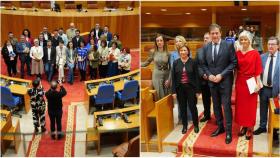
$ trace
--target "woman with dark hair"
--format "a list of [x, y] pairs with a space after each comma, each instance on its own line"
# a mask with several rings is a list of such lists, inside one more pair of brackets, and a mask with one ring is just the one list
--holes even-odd
[[97, 45], [98, 41], [99, 40], [95, 38], [97, 37], [93, 36], [95, 35], [94, 29], [93, 31], [92, 29], [88, 36], [87, 43], [88, 43], [86, 47], [88, 47], [89, 43], [90, 45], [91, 40], [93, 40], [94, 45]]
[[[93, 81], [93, 79], [97, 79], [97, 72], [99, 61], [99, 52], [97, 50], [97, 46], [93, 44], [93, 46], [92, 44], [89, 50], [88, 58], [89, 62], [90, 73], [90, 77]], [[90, 40], [93, 41], [93, 40], [94, 39]]]
[[108, 57], [107, 56], [109, 62], [108, 63], [108, 71], [107, 76], [110, 77], [115, 76], [119, 74], [118, 67], [118, 62], [120, 54], [120, 50], [117, 48], [117, 44], [116, 42], [112, 42], [112, 47], [109, 48], [109, 52]]
[[4, 59], [4, 61], [7, 67], [7, 71], [10, 77], [11, 75], [12, 77], [12, 72], [15, 76], [17, 74], [16, 63], [16, 58], [17, 60], [16, 55], [16, 50], [15, 46], [13, 46], [9, 40], [7, 41], [6, 41], [2, 49], [2, 52], [1, 52]]
[[174, 61], [173, 64], [171, 72], [172, 82], [172, 94], [173, 98], [178, 100], [180, 110], [180, 114], [182, 118], [183, 127], [182, 132], [184, 135], [187, 131], [188, 123], [187, 110], [187, 106], [190, 109], [194, 126], [194, 132], [197, 133], [199, 132], [198, 121], [198, 113], [196, 105], [196, 97], [199, 96], [200, 89], [199, 86], [199, 80], [197, 67], [196, 62], [189, 57], [190, 55], [190, 50], [186, 44], [183, 44], [185, 45], [179, 47], [180, 58]]
[[33, 80], [32, 85], [33, 87], [27, 91], [30, 97], [30, 103], [32, 111], [33, 121], [35, 132], [36, 133], [40, 132], [38, 128], [41, 127], [41, 131], [42, 133], [46, 131], [45, 124], [45, 111], [46, 105], [44, 99], [44, 91], [39, 78]]
[[157, 34], [154, 43], [154, 49], [151, 50], [148, 58], [145, 62], [141, 63], [141, 67], [143, 67], [148, 66], [153, 60], [154, 62], [154, 68], [152, 76], [152, 82], [153, 86], [157, 93], [157, 99], [160, 99], [169, 94], [169, 74], [170, 70], [169, 59], [169, 54], [167, 48], [167, 43], [165, 39], [162, 34]]
[[80, 81], [85, 81], [86, 79], [86, 75], [87, 59], [88, 51], [86, 47], [85, 48], [85, 44], [82, 40], [79, 44], [81, 45], [77, 48], [77, 54], [78, 66], [80, 73], [81, 77]]
[[233, 43], [234, 45], [235, 41], [235, 38], [232, 30], [229, 30], [227, 33], [226, 38], [225, 36], [225, 41], [227, 41], [229, 43]]
[[26, 36], [25, 37], [26, 42], [29, 42], [31, 45], [32, 47], [34, 45], [34, 41], [32, 37], [31, 38], [31, 33], [29, 29], [28, 30], [27, 28], [23, 30], [22, 35]]
[[107, 57], [109, 52], [109, 50], [107, 46], [107, 42], [104, 38], [102, 41], [101, 39], [100, 46], [99, 48], [98, 46], [99, 58], [100, 58], [99, 71], [100, 78], [105, 78], [107, 74], [108, 68], [108, 61]]
[[118, 64], [119, 66], [119, 70], [121, 74], [124, 74], [130, 72], [131, 64], [131, 60], [130, 49], [126, 47], [127, 48], [123, 48], [121, 51], [121, 54], [119, 58]]
[[68, 70], [68, 83], [72, 85], [74, 81], [74, 73], [76, 61], [76, 49], [73, 48], [73, 42], [71, 41], [69, 41], [67, 46], [66, 55], [66, 61], [68, 68], [69, 72]]
[[114, 34], [113, 37], [112, 41], [110, 42], [109, 47], [112, 47], [112, 43], [115, 42], [117, 43], [117, 48], [122, 49], [122, 44], [120, 40], [119, 39], [119, 35], [118, 34]]

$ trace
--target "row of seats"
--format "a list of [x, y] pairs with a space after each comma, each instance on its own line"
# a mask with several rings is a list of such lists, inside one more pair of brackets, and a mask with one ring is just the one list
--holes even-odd
[[17, 110], [18, 106], [22, 104], [22, 101], [20, 97], [18, 96], [14, 96], [9, 88], [1, 86], [1, 105], [3, 105], [7, 107], [12, 113], [14, 115], [18, 115], [21, 119], [21, 115], [17, 113], [16, 112], [16, 108]]
[[[102, 111], [103, 109], [103, 105], [106, 104], [112, 104], [112, 109], [114, 109], [114, 104], [115, 96], [114, 85], [112, 84], [102, 84], [98, 87], [98, 91], [97, 95], [93, 96], [92, 98], [95, 105], [102, 105]], [[132, 81], [128, 81], [124, 84], [124, 88], [121, 92], [117, 92], [116, 95], [116, 96], [122, 103], [123, 104], [128, 100], [137, 98], [137, 96], [139, 85], [137, 80], [130, 80]]]
[[[33, 1], [20, 1], [19, 3], [20, 7], [25, 8], [31, 8], [35, 6], [37, 6], [42, 9], [50, 9], [51, 7], [51, 2], [49, 1], [37, 1], [39, 2]], [[87, 1], [86, 4], [87, 5], [83, 7], [85, 7], [88, 9], [97, 9], [101, 7], [98, 5], [98, 1]], [[65, 1], [64, 4], [64, 9], [76, 9], [77, 3], [76, 5], [75, 1]], [[115, 8], [115, 9], [119, 8], [119, 2], [117, 1], [106, 1], [105, 6], [108, 8]], [[9, 7], [16, 6], [13, 1], [2, 1], [1, 4], [1, 6]], [[134, 3], [136, 2], [133, 2], [129, 5], [132, 7], [134, 7]], [[103, 9], [102, 7], [101, 9]]]

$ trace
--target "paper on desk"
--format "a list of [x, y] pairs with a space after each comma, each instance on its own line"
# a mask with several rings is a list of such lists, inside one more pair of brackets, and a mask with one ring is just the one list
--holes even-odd
[[255, 80], [255, 77], [251, 77], [250, 79], [246, 80], [247, 84], [250, 94], [254, 93], [257, 86], [257, 84]]

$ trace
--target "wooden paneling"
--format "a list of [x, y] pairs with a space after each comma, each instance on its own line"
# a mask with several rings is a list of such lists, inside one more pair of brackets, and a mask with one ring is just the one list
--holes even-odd
[[37, 37], [42, 30], [43, 26], [47, 26], [50, 32], [56, 28], [63, 27], [65, 31], [68, 28], [70, 22], [75, 22], [76, 27], [80, 29], [81, 33], [90, 31], [98, 22], [101, 26], [108, 25], [110, 32], [120, 34], [120, 40], [122, 41], [123, 45], [132, 48], [139, 48], [139, 15], [110, 16], [86, 17], [62, 17], [40, 16], [30, 16], [3, 14], [1, 14], [1, 25], [2, 23], [1, 32], [1, 42], [2, 40], [1, 47], [7, 38], [7, 33], [11, 31], [14, 33], [15, 37], [19, 38], [19, 36], [24, 28], [28, 28], [31, 32], [32, 38]]

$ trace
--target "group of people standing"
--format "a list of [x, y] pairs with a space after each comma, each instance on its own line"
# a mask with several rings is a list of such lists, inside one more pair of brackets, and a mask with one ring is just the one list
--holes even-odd
[[[153, 87], [156, 91], [158, 100], [171, 93], [173, 98], [178, 100], [179, 114], [183, 125], [182, 134], [186, 133], [188, 126], [188, 115], [190, 115], [194, 125], [194, 132], [198, 134], [199, 130], [198, 112], [196, 106], [198, 97], [202, 92], [202, 97], [204, 108], [204, 116], [199, 122], [204, 122], [211, 119], [210, 107], [212, 98], [214, 113], [216, 120], [217, 128], [210, 136], [215, 137], [222, 133], [226, 132], [225, 144], [229, 144], [232, 140], [232, 121], [233, 117], [231, 104], [232, 88], [236, 94], [235, 122], [242, 128], [237, 136], [245, 136], [248, 141], [254, 133], [256, 135], [266, 132], [269, 98], [280, 96], [279, 92], [280, 86], [280, 64], [279, 39], [271, 36], [268, 40], [268, 52], [260, 55], [258, 51], [252, 48], [252, 38], [251, 33], [245, 30], [240, 33], [238, 39], [239, 47], [235, 49], [234, 44], [221, 39], [221, 27], [216, 24], [211, 24], [209, 28], [209, 32], [205, 33], [203, 47], [197, 50], [197, 54], [195, 60], [191, 56], [190, 50], [185, 39], [181, 36], [176, 36], [175, 41], [175, 46], [177, 50], [169, 54], [167, 47], [167, 42], [162, 34], [157, 35], [155, 39], [155, 47], [151, 52], [147, 60], [140, 65], [147, 66], [154, 60], [154, 67], [152, 79]], [[253, 128], [256, 122], [257, 104], [258, 94], [260, 97], [260, 127], [253, 132]], [[250, 94], [247, 82], [249, 78], [254, 78], [256, 85], [254, 92]], [[190, 110], [191, 114], [188, 114]]]
[[74, 79], [74, 72], [77, 66], [80, 72], [80, 81], [86, 81], [87, 66], [89, 70], [90, 79], [98, 79], [98, 71], [100, 78], [110, 77], [121, 73], [125, 73], [130, 71], [131, 60], [130, 49], [126, 47], [122, 48], [122, 45], [119, 39], [119, 35], [117, 34], [112, 35], [109, 31], [109, 27], [107, 26], [102, 30], [98, 24], [91, 30], [87, 40], [80, 36], [80, 30], [76, 29], [74, 23], [70, 23], [70, 28], [64, 33], [63, 28], [54, 31], [52, 36], [47, 27], [44, 27], [38, 38], [33, 39], [29, 30], [28, 29], [24, 29], [19, 41], [14, 37], [12, 32], [9, 32], [8, 39], [2, 49], [2, 55], [7, 66], [7, 70], [10, 77], [17, 74], [17, 62], [18, 56], [21, 63], [21, 78], [24, 78], [25, 74], [25, 64], [27, 68], [27, 72], [28, 76], [35, 75], [40, 78], [45, 71], [47, 79], [50, 83], [56, 71], [58, 72], [58, 80], [65, 82], [66, 76], [65, 78], [64, 71], [65, 67], [68, 67], [68, 83], [73, 85]]

